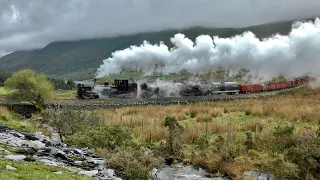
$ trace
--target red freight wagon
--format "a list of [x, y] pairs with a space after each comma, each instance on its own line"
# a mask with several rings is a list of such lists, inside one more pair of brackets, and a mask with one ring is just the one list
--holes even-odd
[[270, 90], [272, 91], [277, 89], [276, 83], [272, 83], [271, 85], [270, 83]]
[[263, 89], [263, 91], [269, 91], [271, 87], [270, 84], [264, 84]]
[[239, 93], [250, 93], [261, 92], [263, 90], [263, 86], [256, 84], [252, 85], [240, 85], [239, 88]]
[[278, 83], [277, 84], [277, 90], [284, 89], [285, 87], [285, 83], [284, 82], [280, 82]]

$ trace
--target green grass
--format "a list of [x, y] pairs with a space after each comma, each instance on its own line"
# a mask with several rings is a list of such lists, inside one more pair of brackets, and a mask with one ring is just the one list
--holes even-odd
[[54, 94], [54, 100], [61, 100], [72, 99], [76, 99], [76, 91], [62, 91], [64, 92], [55, 91]]
[[10, 117], [9, 118], [1, 116], [0, 119], [0, 124], [3, 124], [9, 128], [18, 130], [22, 130], [30, 132], [36, 132], [36, 129], [31, 125], [29, 123], [23, 122], [16, 120], [15, 120]]
[[[0, 158], [0, 179], [11, 180], [21, 179], [28, 180], [61, 180], [59, 179], [68, 180], [89, 180], [93, 179], [93, 178], [85, 176], [79, 175], [74, 174], [72, 171], [64, 168], [60, 168], [52, 166], [48, 166], [44, 164], [36, 162], [29, 163], [21, 162], [15, 162], [9, 161], [3, 158]], [[5, 165], [9, 165], [16, 168], [18, 169], [14, 171], [8, 170], [4, 170]], [[58, 172], [56, 171], [60, 171], [64, 174], [60, 175], [55, 174], [52, 172]], [[76, 173], [76, 170], [72, 170], [75, 171]]]

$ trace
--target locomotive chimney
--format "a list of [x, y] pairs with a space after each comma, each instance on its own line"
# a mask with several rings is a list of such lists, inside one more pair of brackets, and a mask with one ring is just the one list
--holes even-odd
[[93, 80], [94, 82], [93, 86], [95, 87], [96, 85], [96, 78]]

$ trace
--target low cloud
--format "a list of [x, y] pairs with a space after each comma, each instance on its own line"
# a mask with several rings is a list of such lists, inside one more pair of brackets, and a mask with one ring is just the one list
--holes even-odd
[[312, 17], [319, 15], [320, 3], [318, 0], [308, 0], [308, 2], [297, 0], [263, 0], [259, 1], [247, 0], [166, 0], [89, 0], [56, 0], [52, 1], [34, 0], [14, 0], [6, 1], [0, 1], [0, 56], [11, 51], [29, 49], [42, 47], [48, 43], [53, 41], [66, 40], [74, 40], [87, 38], [106, 37], [143, 32], [163, 30], [170, 28], [183, 28], [195, 26], [216, 27], [240, 27], [265, 23], [268, 22], [301, 18]]

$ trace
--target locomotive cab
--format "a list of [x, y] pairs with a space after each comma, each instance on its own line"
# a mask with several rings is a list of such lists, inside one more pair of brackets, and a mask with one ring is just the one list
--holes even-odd
[[93, 92], [92, 93], [92, 88], [89, 86], [84, 86], [84, 84], [78, 84], [77, 91], [77, 96], [75, 97], [82, 99], [90, 99], [99, 98], [99, 95], [97, 93]]

